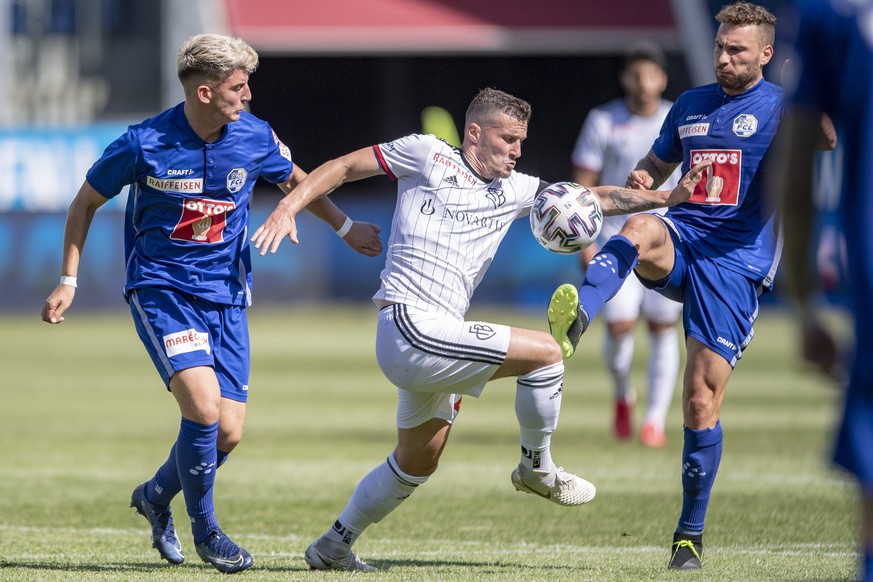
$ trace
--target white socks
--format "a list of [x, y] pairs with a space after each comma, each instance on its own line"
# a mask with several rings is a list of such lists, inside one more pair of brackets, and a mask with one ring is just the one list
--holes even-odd
[[551, 472], [554, 468], [549, 446], [552, 434], [557, 427], [562, 397], [564, 366], [563, 361], [541, 368], [518, 378], [515, 403], [515, 409], [520, 428], [521, 454], [521, 464], [535, 471]]
[[647, 408], [644, 423], [651, 422], [663, 430], [667, 414], [673, 397], [678, 375], [680, 354], [676, 327], [671, 327], [656, 333], [649, 333], [650, 347], [650, 354], [648, 364], [648, 377]]
[[635, 397], [630, 386], [629, 379], [634, 351], [634, 332], [629, 332], [616, 338], [607, 332], [604, 342], [604, 357], [605, 363], [614, 380], [615, 400], [632, 403]]
[[385, 462], [376, 467], [360, 481], [347, 505], [332, 528], [324, 534], [324, 538], [351, 546], [362, 532], [371, 524], [377, 523], [390, 513], [415, 491], [416, 486], [427, 482], [428, 476], [410, 476], [398, 468], [393, 451]]

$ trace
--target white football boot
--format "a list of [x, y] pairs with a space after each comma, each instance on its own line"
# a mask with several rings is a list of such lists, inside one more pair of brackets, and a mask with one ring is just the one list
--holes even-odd
[[595, 497], [596, 489], [593, 484], [575, 475], [566, 472], [560, 467], [551, 472], [537, 472], [520, 464], [511, 474], [511, 482], [518, 491], [537, 495], [559, 505], [566, 506], [574, 506], [581, 505], [590, 501]]

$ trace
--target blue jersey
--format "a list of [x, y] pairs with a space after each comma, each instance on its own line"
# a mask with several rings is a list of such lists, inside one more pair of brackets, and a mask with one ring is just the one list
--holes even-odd
[[133, 127], [109, 146], [87, 174], [87, 182], [102, 195], [111, 199], [126, 185], [131, 185], [125, 221], [126, 291], [147, 287], [167, 287], [220, 304], [251, 305], [251, 260], [248, 236], [249, 202], [252, 190], [259, 177], [276, 184], [287, 181], [293, 168], [289, 150], [278, 139], [267, 123], [245, 112], [237, 122], [228, 123], [219, 139], [208, 144], [194, 132], [184, 114], [183, 103]]
[[763, 80], [755, 86], [736, 96], [728, 96], [718, 84], [707, 85], [684, 92], [673, 105], [652, 148], [658, 158], [668, 163], [681, 163], [683, 173], [702, 160], [711, 158], [714, 163], [689, 200], [668, 210], [667, 215], [679, 228], [687, 242], [721, 266], [743, 274], [769, 287], [775, 274], [781, 248], [774, 214], [766, 211], [764, 198], [765, 176], [762, 170], [765, 156], [783, 113], [783, 90], [777, 86]]

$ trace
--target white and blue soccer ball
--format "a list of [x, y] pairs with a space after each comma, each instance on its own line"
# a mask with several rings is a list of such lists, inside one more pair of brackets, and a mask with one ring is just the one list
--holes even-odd
[[551, 185], [536, 195], [530, 215], [531, 231], [538, 242], [549, 251], [560, 254], [570, 254], [580, 252], [594, 242], [601, 231], [603, 220], [603, 214], [597, 198], [590, 190], [573, 182], [559, 182]]

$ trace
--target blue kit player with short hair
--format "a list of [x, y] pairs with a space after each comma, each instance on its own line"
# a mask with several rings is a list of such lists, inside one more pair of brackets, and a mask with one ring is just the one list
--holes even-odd
[[[135, 488], [130, 504], [151, 524], [153, 545], [167, 561], [179, 565], [184, 559], [170, 510], [170, 502], [180, 490], [184, 496], [198, 556], [222, 572], [237, 572], [252, 566], [252, 556], [223, 533], [214, 514], [213, 493], [216, 471], [241, 439], [246, 412], [250, 359], [246, 307], [251, 304], [251, 260], [247, 233], [251, 192], [258, 178], [277, 184], [286, 194], [307, 175], [292, 162], [290, 152], [267, 124], [244, 110], [252, 95], [247, 81], [258, 65], [258, 54], [241, 39], [205, 33], [184, 41], [177, 56], [178, 75], [184, 89], [185, 101], [137, 125], [115, 140], [91, 168], [69, 209], [65, 230], [61, 282], [44, 303], [41, 319], [52, 324], [61, 323], [74, 298], [81, 255], [94, 212], [127, 185], [131, 185], [125, 217], [126, 282], [124, 290], [138, 334], [164, 382], [177, 401], [182, 418], [179, 433], [167, 460], [150, 480]], [[311, 204], [308, 210], [335, 228], [349, 246], [368, 257], [380, 254], [379, 227], [352, 221], [327, 200]]]
[[631, 217], [621, 231], [607, 242], [591, 262], [581, 289], [564, 284], [555, 291], [548, 310], [552, 333], [570, 356], [590, 321], [633, 271], [644, 285], [682, 303], [687, 355], [683, 394], [684, 445], [681, 463], [683, 502], [668, 562], [669, 569], [694, 570], [701, 568], [704, 521], [722, 452], [721, 406], [730, 375], [752, 338], [759, 296], [771, 288], [779, 257], [779, 230], [774, 214], [764, 209], [764, 160], [783, 113], [783, 89], [763, 79], [762, 67], [772, 60], [776, 18], [763, 7], [747, 2], [736, 2], [722, 8], [715, 18], [720, 24], [714, 42], [714, 69], [717, 82], [684, 92], [673, 105], [651, 150], [628, 177], [628, 187], [657, 188], [681, 163], [683, 171], [708, 158], [713, 164], [688, 201], [670, 208], [664, 217], [648, 214]]
[[792, 291], [798, 302], [804, 356], [833, 376], [840, 367], [832, 334], [819, 323], [812, 302], [817, 283], [809, 252], [814, 221], [813, 169], [815, 135], [822, 114], [828, 115], [842, 140], [842, 182], [839, 217], [845, 238], [848, 262], [850, 304], [854, 317], [854, 343], [848, 384], [845, 390], [842, 417], [837, 432], [833, 456], [835, 463], [855, 477], [859, 486], [862, 566], [858, 580], [873, 582], [873, 346], [873, 229], [873, 184], [869, 177], [869, 165], [873, 157], [873, 63], [873, 3], [842, 0], [796, 0], [785, 16], [793, 24], [782, 37], [790, 51], [786, 88], [791, 102], [785, 117], [780, 143], [776, 194], [780, 195], [784, 219], [786, 260]]

